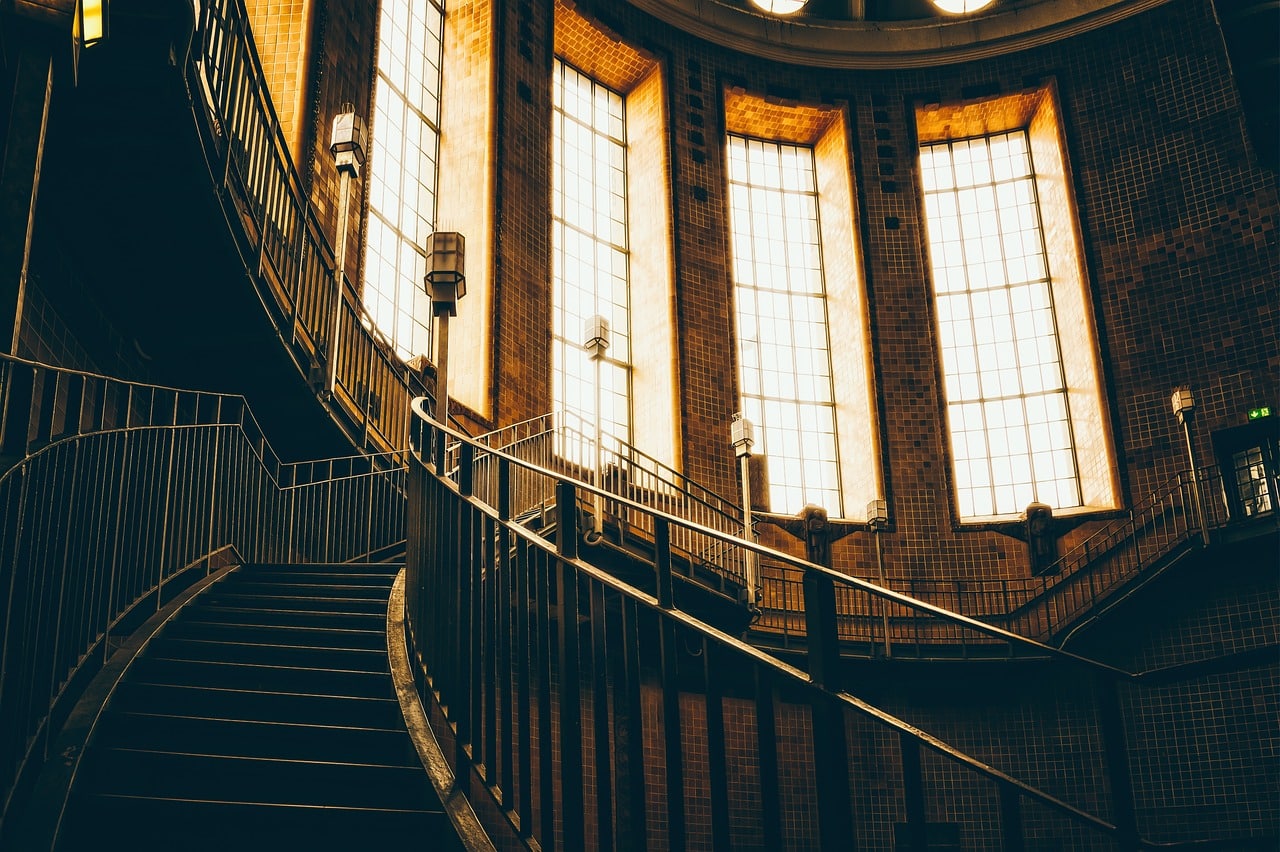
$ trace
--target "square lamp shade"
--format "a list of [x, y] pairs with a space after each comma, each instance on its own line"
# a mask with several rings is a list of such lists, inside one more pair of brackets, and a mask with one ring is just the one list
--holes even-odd
[[888, 514], [887, 500], [880, 498], [869, 501], [866, 508], [867, 522], [871, 524], [887, 524], [889, 519]]
[[608, 320], [599, 314], [589, 317], [584, 324], [584, 347], [592, 361], [601, 358], [610, 345], [610, 326]]
[[107, 0], [78, 0], [75, 7], [75, 12], [73, 20], [73, 39], [78, 46], [85, 48], [90, 47], [104, 40], [107, 34]]
[[454, 317], [457, 313], [457, 303], [465, 294], [465, 240], [462, 234], [455, 232], [436, 232], [428, 237], [426, 245], [427, 252], [426, 263], [427, 267], [426, 280], [427, 291], [432, 301], [432, 309], [435, 316], [449, 315]]
[[739, 413], [734, 415], [731, 425], [731, 443], [738, 457], [750, 456], [754, 440], [754, 424]]
[[351, 105], [344, 105], [348, 108], [332, 119], [330, 149], [335, 158], [344, 156], [352, 158], [357, 166], [363, 165], [366, 158], [367, 131], [364, 120], [356, 113]]
[[1171, 397], [1171, 405], [1174, 413], [1180, 415], [1193, 410], [1195, 406], [1193, 395], [1189, 388], [1179, 388], [1174, 391]]

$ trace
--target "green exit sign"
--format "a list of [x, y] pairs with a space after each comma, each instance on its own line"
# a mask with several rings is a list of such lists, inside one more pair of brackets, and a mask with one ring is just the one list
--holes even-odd
[[1253, 408], [1248, 411], [1248, 419], [1251, 421], [1271, 416], [1272, 412], [1270, 406], [1263, 406], [1261, 407]]

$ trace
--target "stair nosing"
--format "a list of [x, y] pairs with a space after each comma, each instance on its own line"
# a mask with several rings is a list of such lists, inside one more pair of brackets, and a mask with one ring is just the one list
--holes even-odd
[[108, 710], [109, 715], [117, 718], [124, 717], [134, 717], [146, 719], [177, 719], [222, 722], [257, 725], [269, 725], [279, 727], [293, 727], [329, 731], [355, 731], [400, 734], [407, 734], [403, 728], [375, 728], [353, 725], [338, 725], [276, 720], [243, 719], [225, 716], [196, 716], [179, 713], [159, 713], [130, 710]]

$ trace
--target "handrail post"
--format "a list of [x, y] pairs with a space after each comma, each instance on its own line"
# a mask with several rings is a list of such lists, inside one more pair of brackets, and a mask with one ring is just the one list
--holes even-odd
[[[819, 810], [819, 831], [822, 848], [854, 849], [846, 733], [842, 707], [820, 693], [812, 707], [814, 738], [814, 762]], [[821, 689], [840, 692], [839, 653], [834, 580], [824, 572], [806, 570], [803, 579], [805, 620], [810, 680]], [[825, 510], [815, 506], [806, 506], [801, 515], [808, 561], [831, 568], [830, 528]]]
[[1108, 771], [1112, 810], [1112, 821], [1117, 826], [1119, 847], [1123, 849], [1138, 849], [1139, 837], [1123, 718], [1120, 707], [1116, 681], [1104, 673], [1099, 673], [1095, 680], [1098, 706], [1099, 726], [1103, 742], [1105, 764]]
[[1188, 388], [1179, 388], [1174, 391], [1171, 398], [1172, 407], [1179, 424], [1182, 426], [1186, 445], [1193, 500], [1203, 547], [1209, 545], [1210, 539], [1206, 509], [1199, 484], [1199, 473], [1190, 426], [1191, 415], [1195, 406], [1193, 395]]

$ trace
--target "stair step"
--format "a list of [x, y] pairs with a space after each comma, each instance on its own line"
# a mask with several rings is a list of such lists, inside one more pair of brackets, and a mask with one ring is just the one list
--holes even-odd
[[369, 613], [385, 615], [387, 603], [385, 595], [380, 599], [341, 597], [311, 597], [281, 594], [251, 594], [220, 590], [215, 587], [207, 593], [208, 597], [204, 603], [211, 606], [226, 606], [242, 608], [272, 609], [329, 613]]
[[389, 589], [394, 583], [395, 574], [380, 574], [360, 572], [338, 571], [325, 572], [312, 570], [310, 565], [306, 569], [292, 570], [267, 570], [263, 569], [235, 572], [223, 581], [228, 583], [239, 582], [249, 582], [291, 584], [327, 584]]
[[149, 653], [165, 659], [210, 662], [248, 663], [258, 665], [320, 668], [327, 667], [349, 671], [370, 672], [389, 672], [389, 664], [385, 650], [351, 649], [265, 644], [255, 644], [197, 639], [173, 638], [164, 636], [153, 641]]
[[234, 572], [233, 576], [262, 572], [272, 573], [311, 572], [330, 574], [385, 576], [394, 577], [404, 566], [403, 560], [398, 562], [302, 563], [251, 563], [243, 565]]
[[290, 610], [267, 607], [232, 606], [228, 605], [211, 606], [202, 601], [188, 606], [183, 617], [206, 622], [220, 622], [251, 625], [292, 626], [344, 629], [385, 630], [385, 613], [349, 613]]
[[177, 660], [145, 656], [135, 660], [129, 674], [130, 680], [149, 683], [162, 683], [193, 686], [376, 698], [386, 698], [394, 696], [387, 673], [207, 661]]
[[176, 715], [159, 706], [148, 712], [107, 711], [94, 733], [93, 747], [172, 752], [198, 752], [233, 757], [247, 757], [344, 763], [374, 763], [379, 765], [421, 767], [411, 740], [404, 730], [359, 728], [327, 725], [248, 721], [202, 716]]
[[225, 585], [220, 585], [214, 594], [260, 595], [273, 597], [377, 600], [386, 601], [389, 587], [333, 582], [275, 582], [261, 581], [256, 578], [231, 576], [224, 581]]
[[168, 639], [186, 639], [247, 642], [282, 646], [316, 648], [368, 649], [386, 652], [385, 630], [365, 629], [366, 630], [291, 625], [259, 624], [195, 620], [188, 618], [167, 627], [163, 636]]
[[243, 803], [173, 798], [149, 798], [99, 793], [74, 802], [81, 817], [68, 827], [69, 834], [59, 845], [60, 852], [103, 849], [102, 837], [127, 838], [130, 852], [182, 850], [274, 849], [353, 850], [373, 847], [430, 849], [445, 852], [462, 849], [446, 816], [438, 809], [398, 809]]
[[438, 802], [426, 772], [420, 767], [243, 757], [116, 748], [91, 748], [82, 760], [76, 783], [87, 793], [107, 791], [121, 795], [201, 800], [418, 810]]
[[154, 712], [160, 708], [174, 715], [203, 715], [237, 720], [395, 729], [403, 725], [402, 710], [395, 698], [370, 698], [294, 692], [277, 692], [137, 682], [130, 679], [121, 683], [112, 697], [111, 709], [125, 712]]

